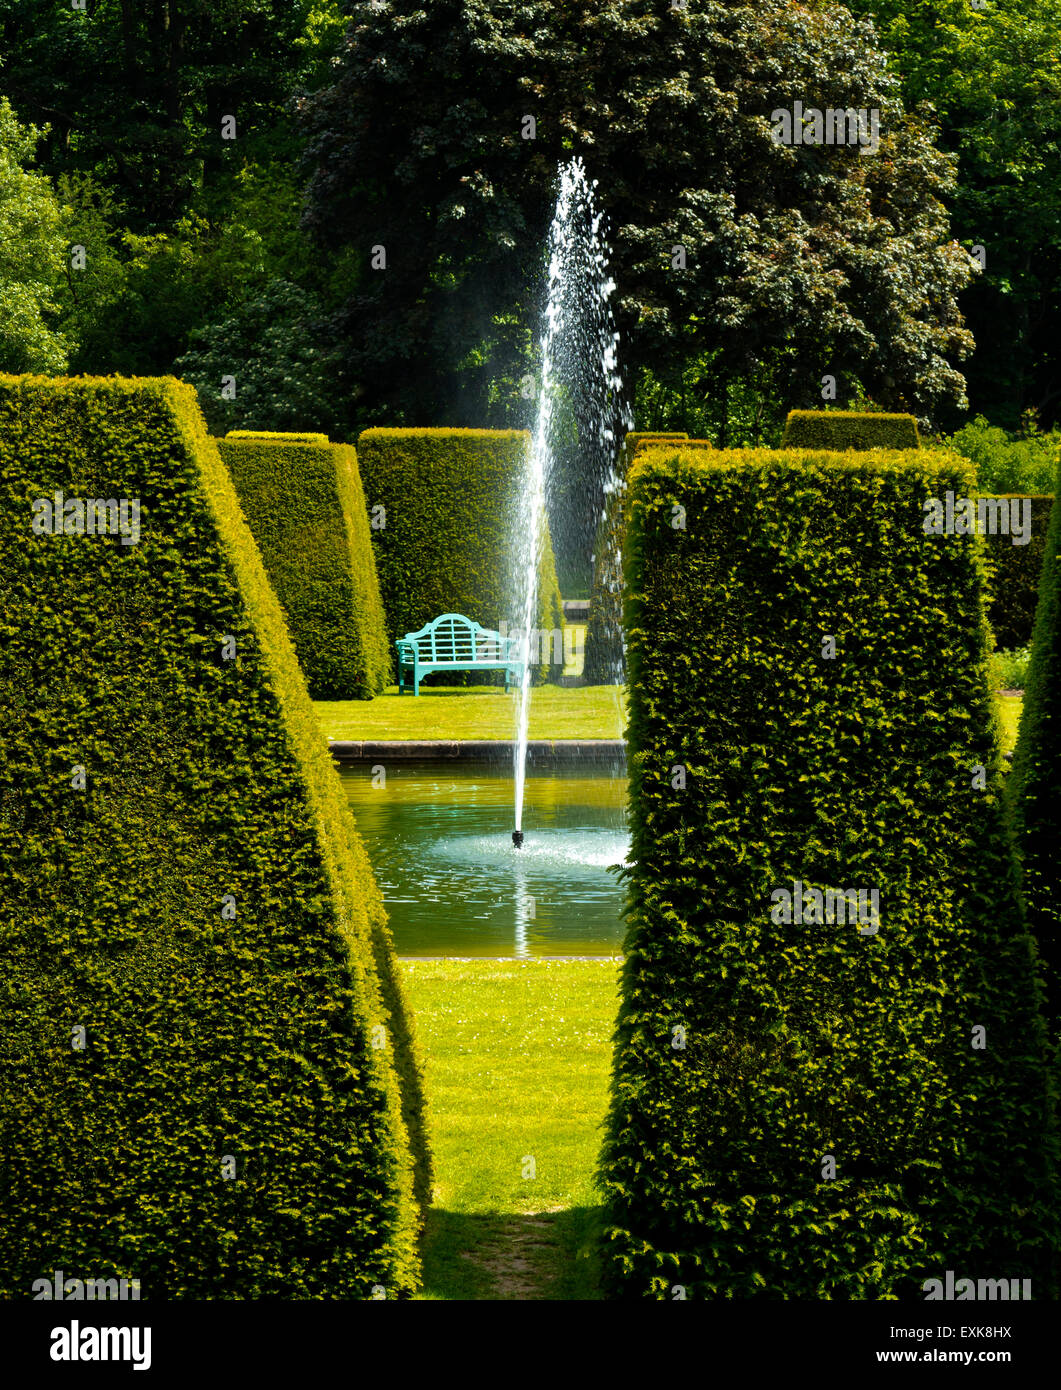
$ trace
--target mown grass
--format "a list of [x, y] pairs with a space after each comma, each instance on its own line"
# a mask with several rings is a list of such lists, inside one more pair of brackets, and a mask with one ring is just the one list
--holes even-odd
[[402, 961], [404, 980], [426, 1058], [429, 1118], [437, 1187], [426, 1233], [424, 1300], [595, 1298], [594, 1236], [600, 1213], [592, 1182], [607, 1103], [611, 1034], [618, 1006], [617, 960], [448, 960]]
[[[501, 687], [466, 687], [422, 686], [420, 696], [398, 695], [396, 686], [371, 701], [316, 702], [317, 717], [327, 738], [341, 740], [427, 739], [432, 740], [510, 740], [515, 736], [516, 696], [513, 691], [506, 695]], [[549, 685], [535, 688], [531, 695], [529, 729], [530, 739], [622, 739], [625, 725], [624, 693], [616, 686], [565, 688]]]
[[1000, 745], [1003, 753], [1011, 753], [1015, 747], [1023, 699], [1022, 695], [997, 695], [1000, 724]]

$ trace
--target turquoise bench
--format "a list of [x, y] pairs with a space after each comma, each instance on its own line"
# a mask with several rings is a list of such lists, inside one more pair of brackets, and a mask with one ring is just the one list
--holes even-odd
[[414, 695], [418, 695], [421, 676], [436, 671], [462, 671], [503, 670], [505, 674], [505, 692], [509, 689], [510, 676], [522, 681], [523, 665], [519, 655], [519, 637], [505, 636], [459, 614], [448, 613], [440, 616], [416, 632], [408, 633], [396, 642], [398, 654], [399, 694], [404, 694], [406, 673], [411, 670]]

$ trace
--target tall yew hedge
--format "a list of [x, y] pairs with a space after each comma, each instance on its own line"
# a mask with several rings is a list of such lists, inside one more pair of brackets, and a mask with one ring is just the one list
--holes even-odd
[[1055, 1041], [1061, 1044], [1061, 499], [1061, 469], [1048, 529], [1021, 720], [1008, 789], [1012, 806], [1031, 926], [1039, 945], [1047, 978], [1051, 1024]]
[[[206, 434], [193, 389], [174, 380], [0, 378], [0, 1073], [0, 1297], [25, 1298], [38, 1277], [140, 1278], [145, 1299], [359, 1298], [408, 1296], [418, 1280], [418, 1202], [428, 1191], [420, 1070], [379, 891], [319, 729], [278, 603], [216, 447]], [[32, 533], [32, 507], [59, 491], [69, 498], [140, 499], [140, 540], [127, 546], [115, 535]]]
[[[374, 544], [388, 628], [394, 640], [447, 612], [459, 612], [493, 630], [503, 621], [510, 629], [522, 626], [511, 552], [518, 505], [525, 483], [529, 435], [526, 431], [441, 428], [411, 429], [372, 428], [359, 435], [357, 448], [368, 506], [377, 516]], [[538, 627], [562, 632], [564, 618], [551, 541], [547, 533], [539, 571]], [[558, 677], [562, 666], [544, 662], [538, 675]]]
[[[988, 688], [983, 553], [979, 538], [924, 535], [923, 500], [973, 488], [972, 467], [955, 456], [925, 450], [866, 454], [762, 450], [686, 453], [652, 450], [632, 468], [626, 569], [632, 845], [622, 994], [601, 1177], [610, 1212], [603, 1245], [607, 1289], [624, 1298], [923, 1298], [923, 1281], [946, 1275], [1031, 1279], [1035, 1298], [1056, 1293], [1056, 1140], [1039, 983], [1004, 819], [993, 701]], [[811, 919], [786, 923], [774, 892], [804, 888], [878, 891], [878, 931]]]
[[389, 681], [391, 662], [368, 519], [356, 455], [353, 446], [329, 443], [326, 435], [236, 432], [217, 442], [222, 458], [232, 475], [245, 516], [258, 543], [269, 578], [288, 617], [292, 639], [312, 698], [325, 700], [373, 698]]

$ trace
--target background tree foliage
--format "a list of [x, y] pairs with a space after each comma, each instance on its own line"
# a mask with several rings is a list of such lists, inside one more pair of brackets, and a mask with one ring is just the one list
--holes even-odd
[[19, 123], [7, 99], [0, 99], [0, 372], [60, 372], [66, 367], [68, 344], [56, 327], [58, 312], [58, 292], [67, 246], [67, 214], [46, 178], [25, 168], [44, 132]]
[[[343, 272], [343, 259], [322, 261], [299, 230], [302, 190], [293, 167], [299, 151], [292, 98], [322, 78], [345, 22], [334, 0], [89, 0], [85, 12], [32, 0], [0, 0], [0, 87], [21, 117], [46, 123], [37, 157], [40, 171], [50, 177], [71, 214], [68, 241], [86, 247], [85, 269], [65, 275], [56, 299], [72, 371], [150, 375], [171, 372], [180, 356], [215, 332], [220, 355], [234, 344], [229, 326], [247, 301], [260, 302], [276, 282], [294, 283], [309, 301]], [[280, 354], [267, 364], [254, 360], [255, 346], [246, 340], [226, 370], [292, 385], [293, 397], [252, 421], [263, 427], [282, 424], [305, 397], [305, 381], [294, 382], [284, 365], [302, 350], [277, 340], [280, 325], [256, 349]], [[223, 140], [220, 120], [234, 115], [237, 139]], [[273, 390], [256, 396], [259, 409], [278, 402]]]
[[[557, 162], [578, 152], [598, 182], [612, 237], [624, 374], [642, 428], [681, 429], [733, 443], [776, 440], [788, 408], [819, 404], [822, 375], [837, 378], [837, 403], [907, 409], [948, 431], [962, 425], [966, 375], [972, 409], [1011, 431], [1032, 408], [1045, 426], [1061, 417], [1061, 161], [1058, 157], [1061, 14], [1055, 0], [906, 0], [755, 4], [747, 0], [584, 0], [560, 6], [538, 0], [90, 0], [85, 11], [37, 0], [0, 0], [0, 88], [17, 120], [39, 129], [38, 148], [15, 158], [22, 172], [50, 179], [57, 212], [39, 223], [41, 277], [27, 279], [10, 258], [2, 275], [10, 334], [44, 333], [28, 361], [85, 372], [155, 373], [217, 365], [269, 386], [240, 407], [239, 422], [273, 428], [304, 417], [323, 374], [335, 427], [349, 437], [368, 424], [528, 425], [534, 406], [521, 387], [536, 363], [544, 245]], [[798, 99], [808, 106], [880, 107], [884, 137], [878, 154], [773, 144], [769, 113]], [[49, 279], [55, 218], [66, 219], [63, 241], [87, 247], [86, 269]], [[251, 340], [263, 312], [275, 313], [275, 332]], [[987, 269], [976, 275], [965, 251], [983, 245]], [[221, 140], [222, 116], [236, 117], [237, 140]], [[375, 245], [386, 246], [387, 270], [371, 268]], [[11, 257], [33, 258], [25, 232]]]
[[[528, 304], [528, 271], [548, 223], [556, 162], [572, 152], [584, 155], [610, 219], [628, 376], [650, 366], [656, 378], [677, 378], [691, 360], [700, 363], [691, 390], [715, 401], [721, 441], [729, 434], [727, 403], [735, 384], [756, 373], [772, 375], [785, 407], [819, 400], [823, 372], [861, 382], [885, 405], [929, 417], [963, 402], [963, 380], [951, 362], [971, 348], [956, 299], [973, 274], [969, 258], [949, 237], [945, 204], [953, 176], [921, 119], [905, 114], [870, 27], [839, 6], [760, 5], [696, 0], [676, 13], [644, 0], [597, 0], [573, 6], [476, 0], [444, 0], [425, 9], [411, 1], [354, 4], [336, 81], [304, 102], [312, 175], [306, 225], [324, 248], [386, 246], [386, 272], [366, 273], [334, 329], [348, 343], [347, 368], [365, 392], [364, 410], [393, 418], [480, 420], [499, 381], [513, 381], [522, 366], [520, 324]], [[884, 126], [879, 154], [863, 157], [850, 147], [788, 148], [773, 143], [769, 113], [798, 99], [817, 108], [878, 107]], [[536, 139], [521, 139], [526, 115], [536, 120]], [[685, 247], [686, 269], [672, 268], [675, 246]]]
[[983, 9], [973, 9], [966, 0], [848, 0], [851, 11], [874, 16], [908, 103], [930, 102], [938, 114], [940, 147], [958, 156], [958, 180], [949, 201], [956, 235], [965, 247], [983, 246], [986, 267], [962, 300], [978, 349], [967, 369], [971, 405], [1012, 431], [1030, 407], [1047, 423], [1061, 418], [1061, 335], [1057, 321], [1061, 305], [1061, 9], [1056, 0], [985, 0]]

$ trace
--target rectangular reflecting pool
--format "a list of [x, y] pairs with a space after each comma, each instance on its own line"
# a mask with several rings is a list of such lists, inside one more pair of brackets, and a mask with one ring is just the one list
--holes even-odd
[[381, 780], [368, 762], [342, 768], [342, 780], [384, 897], [399, 956], [525, 957], [550, 956], [607, 956], [621, 953], [623, 888], [614, 871], [628, 854], [625, 765], [618, 763], [578, 763], [528, 771], [523, 822], [525, 837], [523, 849], [513, 848], [513, 779], [510, 761], [488, 764], [391, 762]]

